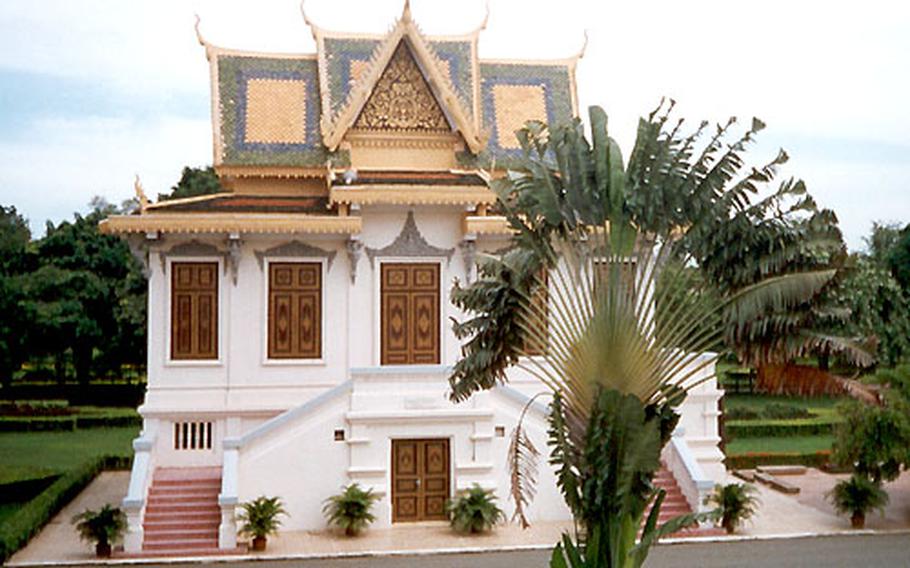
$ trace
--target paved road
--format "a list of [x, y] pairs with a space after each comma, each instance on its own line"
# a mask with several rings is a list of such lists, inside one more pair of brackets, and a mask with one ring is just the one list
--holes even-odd
[[[787, 568], [870, 568], [877, 567], [910, 568], [910, 534], [896, 535], [865, 535], [796, 539], [696, 544], [662, 545], [652, 550], [647, 563], [647, 568], [684, 567], [710, 568], [731, 567], [741, 568], [762, 567]], [[546, 550], [498, 553], [387, 557], [297, 561], [259, 561], [230, 564], [231, 568], [238, 566], [253, 568], [414, 568], [527, 568], [547, 565], [549, 554]], [[161, 568], [175, 568], [185, 565], [163, 564]], [[188, 564], [184, 566], [198, 568], [199, 564]]]

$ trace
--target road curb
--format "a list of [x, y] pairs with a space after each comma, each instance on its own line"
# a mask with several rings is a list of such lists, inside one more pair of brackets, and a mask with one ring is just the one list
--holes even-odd
[[[466, 554], [500, 553], [543, 550], [551, 550], [555, 544], [531, 544], [525, 545], [474, 547], [452, 547], [429, 549], [399, 550], [372, 550], [345, 552], [298, 554], [248, 554], [217, 556], [195, 556], [164, 558], [133, 558], [102, 560], [95, 559], [75, 561], [51, 562], [24, 562], [5, 565], [10, 567], [33, 568], [56, 566], [78, 567], [101, 566], [139, 566], [153, 564], [219, 564], [223, 563], [268, 561], [285, 562], [305, 560], [323, 560], [353, 558], [364, 558]], [[815, 538], [861, 536], [880, 536], [910, 534], [910, 529], [880, 530], [854, 530], [790, 533], [763, 535], [729, 535], [662, 539], [658, 545], [675, 546], [689, 544], [752, 542], [758, 541], [808, 539]]]

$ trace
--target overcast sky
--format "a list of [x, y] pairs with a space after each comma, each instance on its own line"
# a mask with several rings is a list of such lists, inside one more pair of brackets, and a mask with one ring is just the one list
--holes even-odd
[[[767, 161], [783, 146], [792, 157], [782, 174], [804, 178], [819, 202], [837, 212], [849, 246], [858, 249], [873, 220], [910, 223], [910, 10], [904, 2], [776, 0], [749, 3], [724, 1], [492, 0], [490, 22], [480, 41], [480, 57], [559, 58], [579, 51], [586, 28], [591, 41], [577, 71], [581, 105], [599, 104], [609, 112], [611, 132], [628, 154], [634, 139], [636, 121], [666, 95], [678, 100], [679, 113], [692, 121], [759, 117], [769, 124], [751, 153], [756, 164]], [[138, 172], [151, 197], [175, 184], [183, 165], [210, 165], [212, 156], [207, 62], [193, 32], [194, 13], [200, 14], [206, 40], [223, 46], [263, 51], [314, 52], [314, 42], [300, 15], [298, 0], [155, 0], [4, 0], [0, 8], [0, 204], [13, 204], [28, 217], [37, 237], [48, 219], [56, 222], [86, 209], [89, 199], [97, 193], [116, 203], [132, 196], [132, 177]], [[308, 16], [326, 29], [384, 33], [401, 12], [402, 0], [307, 0]], [[411, 0], [414, 17], [427, 35], [463, 33], [477, 26], [484, 16], [484, 0]]]

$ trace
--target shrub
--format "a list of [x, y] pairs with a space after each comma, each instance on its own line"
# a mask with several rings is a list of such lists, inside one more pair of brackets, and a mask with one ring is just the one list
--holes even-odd
[[496, 504], [496, 497], [492, 491], [485, 490], [476, 483], [471, 488], [463, 492], [447, 503], [446, 507], [452, 528], [458, 532], [475, 534], [486, 531], [505, 519], [504, 513]]
[[723, 426], [727, 439], [740, 438], [766, 437], [823, 436], [832, 435], [837, 427], [837, 422], [805, 423], [795, 423], [791, 422], [773, 423], [754, 421], [756, 422], [727, 423]]
[[750, 408], [736, 407], [732, 407], [724, 410], [724, 416], [725, 420], [756, 420], [760, 419], [760, 414], [755, 410]]
[[831, 452], [827, 450], [803, 453], [789, 452], [752, 452], [736, 455], [729, 455], [724, 459], [727, 469], [753, 469], [760, 465], [803, 465], [809, 467], [820, 468], [827, 464], [831, 457]]
[[357, 482], [343, 488], [341, 493], [326, 499], [323, 510], [329, 524], [344, 529], [346, 536], [354, 536], [375, 520], [375, 516], [371, 512], [372, 506], [379, 498], [369, 489], [363, 490]]
[[276, 533], [281, 524], [278, 518], [281, 515], [287, 515], [279, 498], [275, 497], [268, 498], [263, 495], [254, 500], [241, 505], [242, 511], [237, 517], [243, 524], [240, 529], [239, 533], [251, 536], [255, 539], [263, 539], [268, 536]]
[[815, 417], [815, 415], [809, 412], [808, 409], [780, 403], [770, 403], [762, 409], [762, 417], [769, 419], [802, 419]]
[[889, 500], [888, 494], [881, 488], [880, 484], [873, 482], [863, 475], [855, 474], [850, 478], [837, 483], [834, 488], [825, 495], [833, 505], [838, 514], [850, 514], [852, 527], [859, 529], [864, 527], [866, 513], [876, 509], [882, 511]]
[[721, 526], [731, 535], [740, 524], [754, 515], [759, 501], [755, 495], [756, 491], [755, 487], [748, 484], [732, 483], [726, 485], [716, 484], [714, 492], [705, 499], [705, 505], [716, 505], [716, 513], [721, 519]]
[[83, 540], [96, 544], [96, 554], [100, 557], [109, 557], [111, 553], [111, 546], [121, 538], [127, 527], [126, 515], [118, 508], [106, 504], [99, 511], [86, 510], [82, 513], [74, 516], [72, 521]]

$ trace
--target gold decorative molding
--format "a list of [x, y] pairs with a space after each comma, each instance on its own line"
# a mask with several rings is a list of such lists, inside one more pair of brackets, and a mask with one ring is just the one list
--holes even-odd
[[345, 186], [333, 187], [330, 194], [330, 203], [416, 205], [475, 205], [479, 203], [486, 203], [491, 204], [496, 202], [496, 195], [486, 187], [438, 186], [422, 187], [395, 185], [376, 185], [365, 186]]
[[161, 213], [152, 215], [121, 215], [109, 217], [100, 223], [99, 228], [103, 234], [124, 234], [157, 232], [164, 233], [187, 233], [192, 234], [215, 233], [286, 233], [309, 234], [355, 234], [360, 232], [362, 224], [360, 217], [344, 217], [295, 214], [249, 214], [215, 213], [195, 214]]
[[504, 216], [465, 216], [463, 224], [464, 234], [485, 235], [512, 235], [514, 231]]
[[325, 168], [308, 168], [273, 166], [238, 166], [220, 165], [215, 167], [215, 171], [219, 176], [236, 177], [259, 177], [264, 178], [268, 177], [279, 178], [321, 178], [325, 176]]
[[405, 42], [400, 42], [388, 64], [380, 76], [357, 119], [351, 127], [355, 129], [404, 131], [411, 130], [438, 132], [448, 132], [450, 127], [444, 114], [412, 56]]

